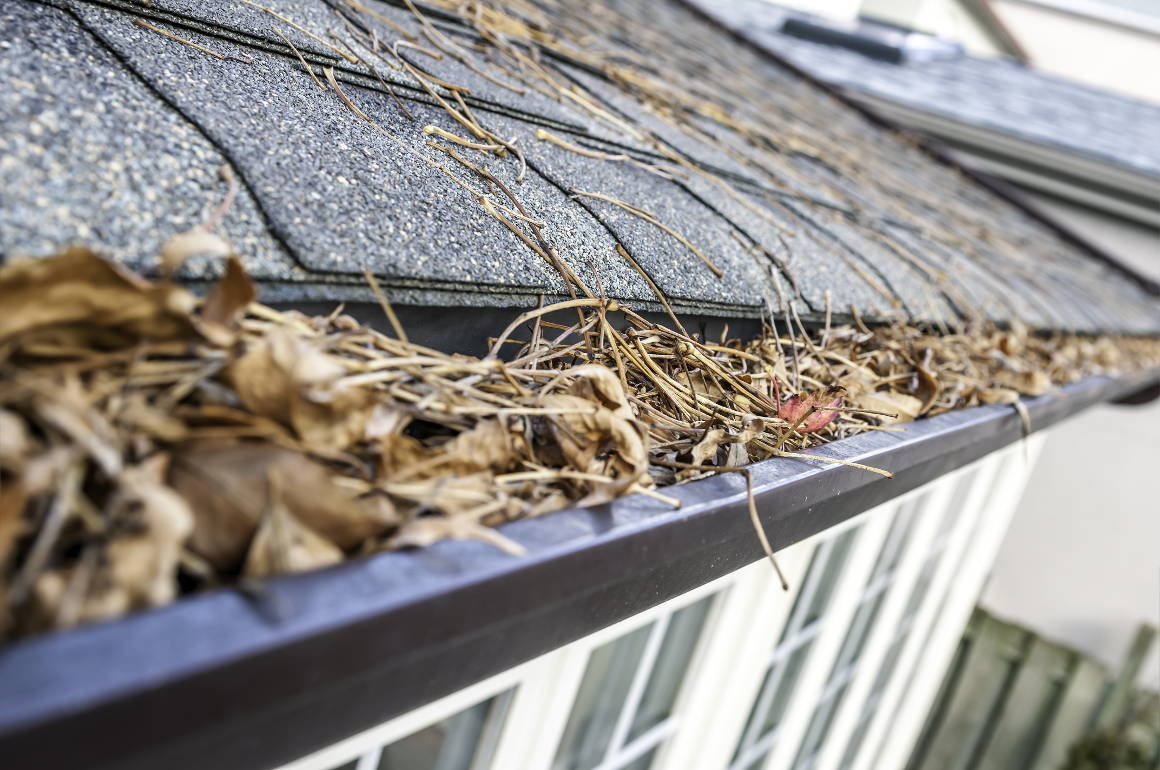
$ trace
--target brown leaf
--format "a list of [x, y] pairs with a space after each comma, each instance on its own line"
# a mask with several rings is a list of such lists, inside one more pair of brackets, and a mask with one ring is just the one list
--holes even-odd
[[131, 606], [158, 606], [172, 601], [176, 592], [176, 571], [182, 547], [193, 530], [193, 515], [185, 499], [164, 483], [166, 456], [158, 455], [146, 464], [128, 468], [121, 474], [120, 481], [125, 505], [134, 509], [143, 529], [113, 540], [107, 549], [113, 583], [127, 593]]
[[0, 467], [6, 468], [13, 471], [19, 471], [23, 466], [27, 458], [34, 450], [33, 441], [29, 435], [23, 418], [11, 411], [0, 408]]
[[193, 257], [203, 257], [215, 261], [230, 257], [233, 253], [233, 249], [229, 242], [220, 236], [197, 226], [187, 231], [171, 236], [160, 249], [161, 273], [167, 277], [173, 275], [184, 262]]
[[261, 522], [250, 545], [243, 572], [248, 577], [262, 577], [291, 572], [296, 572], [328, 566], [343, 561], [343, 551], [297, 520], [288, 510], [275, 473], [271, 471], [268, 487], [267, 503]]
[[389, 547], [424, 547], [444, 539], [477, 539], [488, 543], [514, 556], [524, 555], [526, 551], [523, 546], [502, 535], [493, 529], [484, 526], [464, 516], [423, 516], [408, 522], [389, 542]]
[[450, 514], [457, 514], [472, 510], [494, 501], [497, 494], [492, 476], [483, 472], [469, 475], [439, 475], [433, 478], [404, 481], [388, 481], [383, 484], [383, 489], [392, 496], [412, 503], [420, 510], [435, 510]]
[[346, 386], [339, 382], [346, 370], [337, 358], [323, 351], [316, 345], [283, 329], [273, 329], [262, 339], [250, 347], [242, 357], [230, 367], [227, 374], [242, 402], [252, 411], [293, 427], [305, 444], [317, 449], [340, 450], [363, 438], [375, 404], [371, 391], [354, 386]]
[[24, 511], [29, 495], [22, 482], [18, 481], [0, 483], [0, 583], [3, 583], [3, 577], [11, 549], [22, 529]]
[[703, 465], [713, 464], [720, 446], [727, 436], [722, 428], [715, 428], [705, 432], [702, 438], [691, 450], [692, 464]]
[[169, 476], [170, 483], [189, 503], [194, 513], [194, 530], [190, 542], [192, 550], [220, 569], [236, 569], [241, 563], [267, 506], [267, 478], [274, 472], [280, 480], [279, 493], [285, 506], [297, 520], [342, 549], [350, 548], [396, 525], [398, 517], [382, 497], [365, 499], [336, 483], [335, 475], [325, 467], [296, 452], [267, 444], [208, 440], [188, 443], [175, 450]]
[[570, 467], [574, 470], [617, 478], [617, 483], [599, 485], [591, 494], [614, 496], [646, 475], [648, 470], [648, 429], [637, 419], [617, 378], [608, 368], [597, 365], [582, 365], [566, 371], [565, 393], [552, 393], [539, 398], [540, 405], [549, 409], [559, 409], [560, 413], [546, 418], [554, 442], [562, 457], [548, 464], [554, 467]]
[[231, 255], [226, 264], [225, 274], [208, 292], [203, 303], [200, 315], [200, 321], [225, 327], [232, 325], [236, 318], [257, 296], [257, 289], [246, 273], [239, 260]]
[[460, 434], [442, 447], [442, 454], [446, 456], [444, 462], [440, 467], [440, 472], [471, 473], [486, 471], [493, 473], [503, 473], [519, 466], [520, 458], [515, 450], [514, 437], [505, 424], [499, 421], [485, 421], [479, 423], [473, 428]]
[[879, 391], [861, 394], [856, 401], [856, 406], [860, 408], [897, 414], [897, 417], [882, 416], [877, 418], [881, 424], [886, 425], [902, 422], [912, 421], [918, 417], [923, 407], [923, 403], [917, 398], [907, 394], [890, 391]]
[[76, 379], [70, 379], [52, 395], [38, 401], [34, 406], [40, 418], [58, 430], [78, 446], [86, 451], [108, 477], [115, 477], [120, 473], [122, 465], [122, 448], [118, 445], [121, 438], [115, 428], [103, 415], [88, 404], [81, 384]]
[[73, 248], [56, 256], [37, 260], [13, 261], [0, 268], [0, 322], [0, 343], [31, 332], [66, 326], [84, 325], [74, 330], [79, 334], [114, 331], [133, 339], [146, 337], [152, 340], [178, 339], [191, 335], [190, 314], [197, 300], [190, 292], [172, 286], [155, 285], [82, 248]]
[[1020, 396], [1019, 392], [1010, 388], [990, 387], [992, 388], [980, 388], [977, 392], [980, 402], [984, 404], [1011, 404], [1015, 403], [1019, 400]]

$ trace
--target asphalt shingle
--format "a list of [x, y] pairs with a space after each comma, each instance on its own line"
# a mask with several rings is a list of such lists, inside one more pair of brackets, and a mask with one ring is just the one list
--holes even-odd
[[[120, 1], [20, 0], [0, 12], [0, 76], [11, 86], [0, 93], [0, 254], [45, 254], [77, 240], [99, 243], [117, 258], [144, 268], [167, 235], [197, 223], [225, 192], [216, 170], [228, 163], [243, 185], [223, 225], [268, 299], [331, 301], [368, 298], [360, 273], [365, 265], [381, 276], [393, 300], [402, 304], [524, 306], [566, 291], [528, 222], [539, 222], [544, 240], [589, 287], [655, 310], [653, 291], [615, 249], [620, 242], [680, 311], [755, 317], [764, 305], [779, 305], [777, 283], [800, 290], [799, 311], [820, 316], [829, 293], [834, 311], [952, 323], [975, 312], [1052, 328], [1156, 330], [1160, 325], [1156, 304], [1134, 285], [1011, 206], [696, 17], [678, 3], [613, 2], [596, 10], [566, 3], [559, 18], [536, 21], [572, 39], [570, 47], [548, 46], [521, 63], [484, 55], [490, 44], [469, 25], [422, 5], [432, 23], [471, 51], [472, 64], [403, 47], [398, 50], [438, 81], [463, 87], [433, 86], [442, 106], [384, 52], [377, 58], [363, 32], [390, 43], [405, 29], [422, 47], [435, 48], [410, 10], [375, 0], [364, 0], [373, 15], [345, 9], [345, 20], [324, 0], [268, 0], [262, 4], [319, 36], [315, 39], [246, 2], [156, 0], [147, 8]], [[438, 141], [494, 174], [523, 206], [429, 143], [425, 125], [466, 136], [447, 106], [522, 149], [529, 167], [520, 181], [518, 159]], [[569, 195], [575, 187], [646, 209], [722, 269], [720, 278], [673, 234], [604, 200]], [[317, 86], [274, 30], [277, 26], [317, 68], [332, 65], [343, 96]], [[584, 25], [606, 24], [610, 13], [626, 31], [600, 38]], [[344, 60], [322, 41], [347, 46], [377, 71]], [[138, 17], [202, 47], [197, 49], [134, 23]], [[543, 128], [587, 153], [576, 153], [536, 137]], [[675, 179], [647, 172], [639, 163], [663, 164]], [[208, 278], [217, 266], [193, 264], [187, 271]], [[345, 96], [375, 121], [374, 126], [351, 111]], [[635, 164], [590, 156], [630, 154]], [[504, 211], [511, 228], [484, 209]]]

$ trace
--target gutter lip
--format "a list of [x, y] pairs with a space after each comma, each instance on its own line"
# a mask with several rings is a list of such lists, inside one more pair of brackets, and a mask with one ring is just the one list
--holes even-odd
[[[254, 768], [288, 762], [596, 631], [762, 558], [747, 515], [744, 479], [727, 474], [665, 489], [685, 503], [679, 511], [639, 494], [591, 509], [572, 509], [503, 525], [499, 530], [528, 549], [526, 557], [507, 556], [481, 543], [444, 541], [417, 551], [379, 554], [322, 571], [273, 579], [256, 592], [222, 589], [118, 620], [17, 642], [0, 649], [0, 753], [7, 768]], [[847, 467], [780, 458], [751, 465], [759, 512], [776, 549], [787, 547], [1023, 438], [1022, 421], [1010, 406], [988, 406], [961, 410], [907, 424], [907, 433], [869, 432], [811, 450], [818, 454], [866, 463], [896, 472], [893, 480]], [[1093, 377], [1061, 389], [1061, 393], [1023, 400], [1036, 432], [1098, 402], [1119, 399], [1160, 383], [1160, 368], [1124, 378]]]

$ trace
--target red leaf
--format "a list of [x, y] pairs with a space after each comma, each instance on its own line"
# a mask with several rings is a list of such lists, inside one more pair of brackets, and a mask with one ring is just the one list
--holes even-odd
[[841, 406], [844, 389], [838, 386], [833, 386], [825, 389], [791, 396], [779, 406], [778, 416], [792, 425], [801, 421], [796, 430], [803, 433], [814, 432], [824, 427], [834, 420], [838, 412], [833, 407]]

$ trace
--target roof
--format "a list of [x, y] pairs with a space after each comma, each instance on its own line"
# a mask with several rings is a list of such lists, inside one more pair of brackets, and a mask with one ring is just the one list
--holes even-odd
[[[655, 309], [655, 292], [615, 247], [620, 242], [680, 312], [754, 317], [796, 285], [801, 313], [821, 317], [829, 290], [835, 313], [854, 307], [865, 317], [953, 323], [977, 315], [1054, 329], [1160, 331], [1160, 310], [1140, 286], [1025, 212], [803, 80], [679, 4], [613, 3], [635, 28], [631, 42], [614, 38], [607, 13], [572, 14], [536, 21], [568, 32], [533, 63], [537, 76], [475, 53], [470, 67], [450, 56], [405, 55], [441, 81], [462, 85], [463, 107], [498, 137], [513, 137], [527, 158], [527, 176], [518, 183], [516, 160], [462, 150], [506, 181], [567, 266], [609, 295]], [[564, 289], [552, 267], [528, 244], [534, 236], [523, 220], [509, 229], [431, 162], [451, 163], [447, 155], [428, 146], [424, 126], [466, 133], [405, 71], [395, 71], [353, 39], [355, 24], [367, 40], [399, 37], [385, 21], [423, 40], [420, 22], [407, 8], [368, 0], [371, 13], [338, 12], [322, 1], [269, 0], [268, 12], [249, 2], [155, 0], [149, 5], [61, 0], [47, 4], [23, 0], [0, 11], [0, 73], [9, 85], [0, 96], [0, 248], [4, 254], [46, 254], [77, 240], [98, 244], [134, 266], [148, 265], [167, 235], [199, 222], [224, 194], [216, 169], [228, 162], [241, 182], [241, 194], [222, 222], [267, 301], [371, 299], [360, 271], [365, 264], [381, 277], [394, 302], [416, 305], [526, 306]], [[443, 32], [468, 46], [482, 43], [476, 31], [453, 15], [422, 6]], [[297, 53], [332, 69], [344, 96], [323, 88], [304, 72]], [[651, 212], [667, 230], [605, 200], [569, 197], [573, 187], [607, 195]], [[639, 164], [678, 164], [683, 179], [663, 179]], [[378, 71], [342, 59], [329, 41], [342, 41]], [[541, 128], [589, 153], [581, 155], [535, 136]], [[721, 267], [717, 277], [674, 232]], [[346, 97], [375, 119], [377, 128], [351, 112]], [[588, 156], [628, 154], [637, 165]], [[585, 27], [602, 42], [592, 49], [580, 36]], [[217, 267], [194, 264], [192, 275], [208, 277]], [[493, 188], [485, 194], [496, 204], [512, 205]]]
[[1091, 157], [1160, 180], [1160, 146], [1155, 139], [1155, 126], [1160, 125], [1160, 105], [1115, 94], [1042, 72], [1016, 60], [965, 55], [954, 58], [898, 64], [868, 58], [854, 51], [781, 34], [780, 28], [789, 11], [761, 0], [694, 0], [713, 17], [827, 83], [960, 122]]

